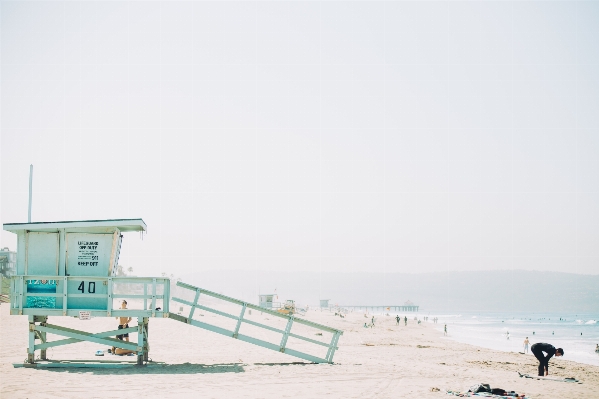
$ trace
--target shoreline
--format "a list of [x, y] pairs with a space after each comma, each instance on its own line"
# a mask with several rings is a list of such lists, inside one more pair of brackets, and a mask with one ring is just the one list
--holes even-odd
[[[566, 358], [579, 363], [594, 366], [599, 366], [599, 353], [595, 352], [596, 345], [599, 341], [598, 330], [594, 324], [583, 325], [581, 329], [586, 329], [584, 337], [577, 335], [581, 328], [581, 324], [563, 324], [559, 322], [549, 324], [534, 322], [530, 323], [517, 320], [513, 322], [499, 323], [500, 318], [494, 319], [485, 316], [486, 320], [477, 322], [468, 319], [456, 320], [446, 320], [450, 332], [449, 336], [456, 341], [503, 352], [509, 352], [520, 353], [524, 351], [523, 344], [524, 339], [528, 338], [531, 345], [537, 342], [547, 342], [559, 347], [566, 349]], [[442, 332], [442, 322], [436, 325], [432, 327]], [[507, 331], [509, 331], [509, 338], [507, 339]], [[538, 332], [535, 336], [533, 331]]]
[[[375, 316], [375, 328], [363, 328], [364, 322], [371, 320], [355, 313], [339, 318], [328, 312], [309, 311], [303, 318], [344, 330], [333, 365], [302, 363], [299, 359], [166, 319], [150, 319], [150, 358], [167, 365], [116, 370], [96, 369], [78, 369], [54, 370], [14, 368], [12, 363], [24, 361], [27, 342], [27, 318], [23, 316], [8, 316], [8, 306], [2, 305], [0, 309], [0, 371], [3, 376], [0, 398], [34, 397], [39, 398], [79, 398], [83, 396], [103, 398], [123, 398], [123, 392], [114, 385], [122, 380], [124, 390], [151, 398], [158, 397], [204, 396], [214, 398], [312, 398], [323, 395], [335, 398], [361, 398], [365, 397], [394, 398], [415, 395], [420, 398], [446, 398], [445, 390], [462, 391], [475, 384], [482, 383], [525, 394], [533, 399], [562, 397], [595, 398], [599, 385], [599, 367], [562, 359], [550, 361], [550, 376], [577, 377], [583, 384], [521, 379], [515, 371], [536, 375], [537, 361], [533, 356], [494, 350], [452, 340], [425, 323], [419, 325], [412, 320], [397, 327], [393, 316]], [[80, 343], [47, 351], [50, 359], [92, 359], [96, 349], [106, 349], [91, 343]], [[61, 317], [54, 320], [55, 324], [92, 331], [101, 331], [113, 328], [114, 321], [110, 318], [98, 318], [87, 321]], [[120, 360], [115, 356], [105, 356], [103, 360]]]
[[[462, 339], [464, 340], [468, 339], [465, 337], [457, 336], [450, 334], [448, 338], [458, 343], [469, 345], [479, 348], [483, 348], [489, 350], [496, 351], [504, 353], [511, 353], [516, 354], [529, 355], [534, 357], [530, 351], [530, 346], [535, 343], [531, 341], [529, 348], [528, 353], [524, 353], [522, 347], [521, 351], [517, 351], [494, 347], [481, 345], [474, 343], [463, 342]], [[565, 360], [582, 365], [595, 367], [599, 367], [599, 365], [589, 362], [582, 361], [578, 359], [574, 360], [567, 358], [567, 353], [565, 359], [560, 359], [560, 361]], [[594, 352], [589, 354], [591, 356], [595, 356], [599, 357], [599, 353]], [[593, 359], [596, 363], [599, 362], [599, 359]], [[546, 342], [544, 341], [538, 341], [541, 342]]]

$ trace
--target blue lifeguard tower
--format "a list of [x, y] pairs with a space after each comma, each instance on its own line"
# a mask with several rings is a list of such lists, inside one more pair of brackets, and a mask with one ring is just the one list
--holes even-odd
[[[317, 363], [332, 363], [342, 331], [323, 325], [287, 315], [191, 285], [180, 282], [176, 285], [185, 298], [170, 297], [171, 280], [163, 277], [120, 277], [116, 275], [123, 233], [136, 232], [143, 234], [147, 229], [143, 219], [114, 219], [31, 223], [9, 223], [3, 225], [4, 230], [17, 234], [16, 274], [10, 277], [10, 315], [27, 315], [29, 322], [29, 339], [26, 363], [14, 366], [37, 367], [90, 367], [91, 362], [55, 361], [46, 363], [48, 348], [86, 341], [133, 351], [137, 356], [136, 365], [148, 364], [148, 326], [150, 317], [169, 318], [223, 335]], [[57, 316], [73, 316], [83, 320], [93, 317], [137, 317], [137, 325], [128, 328], [94, 333], [68, 328], [49, 323], [49, 318]], [[209, 312], [231, 323], [229, 328], [204, 322], [193, 317], [197, 309]], [[246, 308], [272, 315], [274, 319], [283, 322], [284, 327], [273, 327], [246, 315]], [[189, 306], [189, 313], [184, 316], [170, 312], [170, 300]], [[203, 296], [227, 304], [224, 310], [204, 305], [199, 302]], [[134, 300], [141, 304], [135, 309], [120, 309], [117, 304], [124, 299]], [[326, 341], [306, 337], [306, 329], [315, 329], [327, 337]], [[122, 341], [113, 337], [126, 333], [137, 333], [137, 342]], [[276, 335], [275, 341], [256, 337], [256, 329]], [[317, 355], [315, 350], [304, 350], [305, 344], [326, 348], [326, 355]], [[94, 362], [104, 367], [121, 367], [123, 362]], [[46, 339], [48, 333], [66, 338], [50, 342]], [[125, 285], [139, 287], [134, 293], [119, 288]], [[291, 327], [300, 325], [302, 334], [293, 332]], [[299, 344], [300, 351], [288, 343], [290, 339]], [[235, 315], [229, 311], [233, 306], [237, 309]], [[35, 353], [40, 350], [39, 360], [35, 359]]]

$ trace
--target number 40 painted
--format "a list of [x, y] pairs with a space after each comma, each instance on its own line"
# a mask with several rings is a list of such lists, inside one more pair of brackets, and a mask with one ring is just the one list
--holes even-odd
[[[95, 282], [88, 282], [87, 292], [92, 294], [95, 293]], [[80, 293], [85, 293], [85, 283], [83, 280], [78, 287], [78, 290], [82, 292]]]

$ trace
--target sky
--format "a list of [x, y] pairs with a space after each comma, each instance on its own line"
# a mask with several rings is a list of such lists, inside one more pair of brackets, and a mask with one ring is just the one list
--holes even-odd
[[[187, 274], [210, 270], [413, 273], [482, 270], [540, 270], [599, 275], [599, 1], [350, 1], [204, 1], [1, 1], [0, 6], [0, 147], [0, 223], [26, 222], [29, 165], [34, 164], [32, 222], [143, 217], [149, 228], [143, 239], [133, 232], [125, 235], [120, 263], [138, 275]], [[2, 231], [0, 246], [16, 247], [16, 235]]]

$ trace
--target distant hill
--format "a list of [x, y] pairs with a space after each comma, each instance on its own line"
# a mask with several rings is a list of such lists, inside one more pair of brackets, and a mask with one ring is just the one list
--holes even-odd
[[331, 304], [348, 305], [401, 305], [408, 299], [420, 306], [421, 311], [434, 312], [474, 311], [495, 312], [559, 312], [578, 313], [599, 312], [599, 275], [584, 275], [565, 273], [516, 270], [411, 274], [393, 273], [343, 273], [244, 271], [227, 270], [199, 272], [193, 275], [181, 276], [183, 281], [256, 304], [258, 292], [270, 294], [276, 289], [280, 300], [293, 299], [300, 303], [318, 307], [318, 299], [331, 299]]

